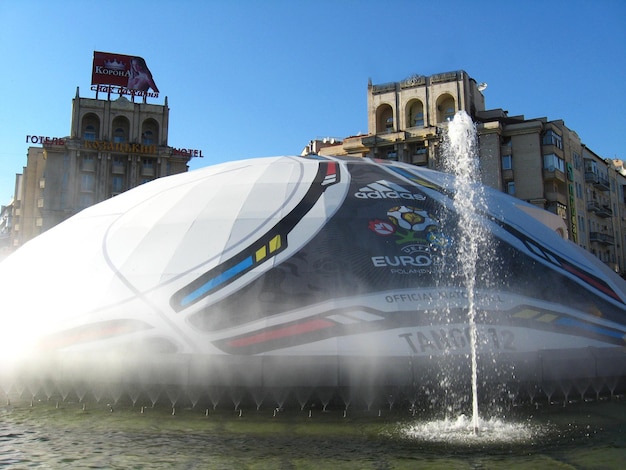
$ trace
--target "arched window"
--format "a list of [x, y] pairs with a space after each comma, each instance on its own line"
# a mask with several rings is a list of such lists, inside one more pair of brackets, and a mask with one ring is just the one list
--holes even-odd
[[413, 100], [408, 103], [407, 110], [407, 127], [424, 127], [424, 110], [423, 103], [419, 100]]
[[453, 119], [456, 112], [456, 106], [454, 98], [448, 94], [444, 94], [438, 98], [437, 103], [437, 122], [443, 122], [450, 121]]
[[113, 120], [112, 124], [113, 134], [112, 136], [115, 143], [121, 143], [128, 142], [130, 135], [130, 125], [129, 121], [126, 117], [122, 116], [118, 116]]
[[147, 145], [158, 144], [159, 138], [159, 126], [157, 121], [153, 119], [146, 119], [142, 124], [142, 129], [141, 140], [142, 144]]
[[99, 134], [100, 122], [98, 117], [94, 114], [88, 114], [83, 117], [81, 124], [81, 135], [84, 140], [96, 140], [99, 138]]
[[376, 133], [388, 133], [394, 131], [394, 127], [393, 110], [390, 105], [384, 104], [379, 107], [376, 112], [377, 119], [376, 120]]

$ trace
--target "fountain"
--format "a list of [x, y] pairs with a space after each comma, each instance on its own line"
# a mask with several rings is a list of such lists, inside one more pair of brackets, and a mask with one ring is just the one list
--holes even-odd
[[[477, 307], [475, 286], [478, 273], [477, 267], [480, 253], [489, 259], [491, 265], [498, 265], [495, 253], [489, 251], [491, 244], [491, 236], [481, 217], [476, 217], [475, 207], [486, 207], [483, 188], [480, 184], [480, 173], [476, 148], [476, 132], [471, 118], [464, 112], [458, 112], [449, 124], [444, 141], [443, 164], [447, 171], [455, 176], [454, 185], [454, 206], [459, 217], [460, 234], [458, 259], [460, 260], [460, 273], [467, 292], [467, 309], [470, 339], [471, 376], [472, 398], [472, 428], [474, 433], [478, 433], [479, 421], [478, 394], [477, 345], [476, 311]], [[489, 278], [494, 274], [489, 270], [486, 274]]]
[[[115, 404], [124, 399], [141, 406], [165, 403], [173, 412], [187, 405], [207, 410], [222, 406], [241, 412], [242, 407], [305, 410], [309, 405], [343, 410], [409, 407], [413, 413], [440, 405], [443, 396], [456, 403], [466, 395], [450, 386], [453, 378], [472, 387], [472, 429], [478, 429], [478, 395], [492, 392], [519, 400], [568, 395], [574, 384], [579, 393], [608, 394], [625, 388], [626, 289], [623, 281], [599, 262], [536, 220], [525, 203], [455, 175], [395, 162], [353, 158], [311, 156], [264, 158], [231, 162], [156, 180], [89, 208], [33, 240], [0, 263], [0, 283], [5, 293], [0, 334], [0, 388], [6, 396], [44, 397]], [[487, 246], [472, 244], [479, 232], [491, 241]], [[460, 162], [455, 167], [469, 169], [473, 164]], [[494, 264], [500, 265], [496, 276], [490, 276]], [[480, 199], [467, 188], [482, 190]]]

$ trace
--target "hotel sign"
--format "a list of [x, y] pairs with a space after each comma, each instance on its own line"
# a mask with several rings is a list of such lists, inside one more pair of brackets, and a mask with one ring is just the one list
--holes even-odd
[[[114, 152], [132, 154], [158, 154], [158, 146], [154, 144], [149, 145], [134, 143], [117, 142], [100, 140], [83, 140], [81, 146], [85, 149], [109, 152]], [[46, 145], [52, 145], [63, 146], [67, 143], [67, 138], [63, 138], [33, 135], [26, 135], [26, 143]], [[172, 148], [172, 155], [193, 158], [203, 158], [202, 150], [198, 149], [178, 148]]]
[[136, 96], [141, 96], [158, 97], [159, 90], [158, 89], [144, 59], [141, 57], [94, 51], [93, 60], [91, 89], [95, 91], [124, 94]]
[[196, 157], [203, 158], [202, 151], [203, 150], [196, 149], [174, 148], [173, 149], [172, 154], [175, 155], [183, 156], [191, 158]]
[[65, 145], [65, 138], [50, 137], [46, 136], [26, 135], [26, 143], [36, 144], [49, 145], [57, 145], [61, 146]]
[[101, 151], [135, 154], [157, 154], [157, 145], [148, 145], [133, 143], [126, 143], [107, 141], [93, 140], [85, 140], [82, 146], [86, 149], [91, 149]]

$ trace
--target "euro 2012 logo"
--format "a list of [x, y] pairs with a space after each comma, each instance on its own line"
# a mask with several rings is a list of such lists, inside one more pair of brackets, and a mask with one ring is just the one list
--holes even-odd
[[434, 220], [427, 212], [410, 206], [403, 206], [394, 207], [388, 210], [387, 215], [393, 224], [407, 230], [411, 230], [417, 232], [423, 232], [432, 229], [438, 228], [438, 224]]
[[[401, 244], [419, 241], [427, 241], [430, 245], [443, 246], [448, 245], [448, 238], [440, 231], [438, 222], [426, 211], [415, 207], [402, 205], [390, 208], [387, 212], [388, 221], [376, 219], [369, 222], [369, 228], [379, 235], [386, 236], [395, 235], [399, 237], [398, 243]], [[419, 239], [420, 236], [424, 238]]]

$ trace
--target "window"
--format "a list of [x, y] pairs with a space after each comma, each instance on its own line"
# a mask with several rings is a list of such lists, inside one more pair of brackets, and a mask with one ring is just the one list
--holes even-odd
[[565, 165], [563, 159], [559, 158], [556, 154], [545, 154], [544, 157], [544, 169], [549, 171], [553, 171], [557, 170], [565, 173]]
[[130, 125], [130, 121], [124, 116], [118, 116], [113, 119], [110, 127], [112, 130], [112, 136], [113, 142], [118, 143], [123, 143], [128, 142], [131, 136], [130, 133], [131, 126]]
[[455, 111], [453, 107], [448, 107], [444, 109], [444, 120], [447, 121], [452, 121], [454, 117], [455, 113]]
[[414, 151], [414, 154], [417, 155], [426, 155], [427, 153], [427, 148], [422, 144], [416, 144]]
[[512, 170], [512, 156], [510, 155], [504, 155], [501, 157], [502, 165], [502, 170]]
[[92, 113], [89, 113], [82, 117], [81, 126], [81, 132], [82, 138], [86, 141], [92, 141], [97, 140], [99, 136], [98, 132], [100, 125], [100, 120], [98, 116]]
[[149, 145], [153, 144], [154, 140], [153, 136], [153, 132], [150, 130], [146, 130], [142, 135], [142, 143], [145, 145]]
[[578, 199], [582, 199], [583, 197], [583, 189], [581, 184], [577, 182], [575, 182], [576, 194], [576, 196]]
[[452, 96], [448, 94], [445, 94], [440, 96], [437, 100], [437, 122], [443, 122], [450, 121], [454, 118], [456, 106], [456, 102]]
[[120, 193], [123, 191], [123, 187], [124, 181], [123, 177], [118, 175], [114, 175], [111, 180], [111, 193], [115, 194]]
[[114, 132], [114, 139], [113, 139], [115, 143], [121, 143], [125, 142], [125, 134], [124, 129], [120, 128], [116, 128]]
[[388, 117], [385, 122], [385, 129], [387, 133], [393, 132], [393, 117]]
[[86, 193], [82, 193], [84, 194], [80, 194], [79, 200], [79, 204], [81, 208], [85, 208], [90, 206], [94, 204], [94, 199], [92, 194]]
[[151, 177], [155, 176], [155, 163], [154, 159], [150, 158], [143, 158], [142, 160], [142, 164], [141, 175], [144, 176]]
[[506, 186], [506, 190], [507, 194], [514, 196], [515, 194], [515, 182], [511, 181], [512, 182], [507, 182]]
[[412, 100], [409, 107], [407, 119], [407, 127], [424, 127], [424, 110], [423, 103], [419, 100]]
[[386, 158], [388, 160], [392, 160], [396, 161], [398, 160], [397, 153], [395, 150], [389, 150], [391, 151], [387, 151]]
[[95, 159], [93, 154], [85, 154], [82, 156], [81, 165], [81, 170], [84, 171], [95, 171], [96, 166]]
[[159, 139], [159, 123], [155, 119], [149, 118], [144, 121], [141, 126], [141, 140], [142, 144], [147, 145], [152, 145], [157, 143]]
[[387, 104], [383, 104], [377, 108], [376, 113], [376, 132], [381, 134], [388, 133], [393, 131], [394, 121], [393, 116], [394, 112], [391, 106]]
[[577, 170], [580, 170], [582, 163], [581, 157], [578, 153], [574, 152], [573, 153], [574, 168]]
[[83, 138], [88, 141], [92, 141], [96, 139], [96, 132], [94, 126], [90, 125], [89, 125], [85, 128]]
[[563, 149], [562, 137], [554, 132], [554, 131], [550, 129], [545, 132], [542, 141], [542, 145], [555, 145], [558, 149]]
[[122, 157], [118, 156], [114, 156], [112, 160], [112, 172], [115, 173], [124, 173], [125, 167], [125, 159]]
[[93, 192], [95, 187], [95, 182], [93, 174], [89, 173], [83, 173], [81, 176], [81, 191], [84, 192]]

